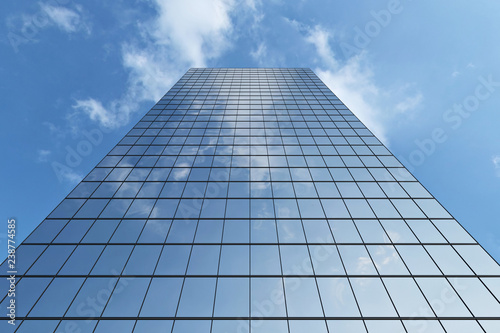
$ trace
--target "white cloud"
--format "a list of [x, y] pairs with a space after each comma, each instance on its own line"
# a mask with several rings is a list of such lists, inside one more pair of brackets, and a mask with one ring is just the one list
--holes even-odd
[[[97, 122], [106, 127], [111, 128], [118, 126], [123, 124], [123, 120], [116, 118], [121, 115], [125, 117], [125, 114], [120, 112], [111, 112], [106, 109], [102, 104], [102, 103], [92, 98], [89, 98], [85, 100], [77, 100], [73, 107], [74, 109], [82, 111], [84, 114], [88, 115], [90, 119]], [[113, 105], [113, 110], [117, 109]]]
[[51, 155], [51, 151], [49, 150], [41, 149], [37, 151], [37, 161], [41, 163], [47, 162], [48, 160], [49, 155]]
[[83, 31], [90, 34], [90, 29], [88, 24], [84, 20], [82, 16], [82, 6], [76, 6], [74, 10], [67, 7], [59, 6], [53, 6], [46, 3], [39, 3], [41, 9], [46, 13], [49, 18], [59, 29], [68, 33], [72, 33], [80, 31]]
[[492, 161], [494, 165], [495, 171], [497, 177], [500, 177], [500, 155], [497, 155], [492, 157]]
[[418, 107], [421, 103], [423, 99], [423, 95], [421, 93], [417, 93], [417, 94], [413, 96], [409, 96], [404, 100], [396, 105], [395, 109], [400, 112], [403, 113], [408, 112], [406, 111], [412, 110]]
[[386, 92], [392, 89], [378, 87], [366, 50], [344, 61], [339, 61], [332, 49], [330, 43], [333, 34], [320, 25], [311, 27], [292, 20], [286, 20], [294, 27], [305, 34], [304, 40], [314, 46], [321, 64], [314, 70], [322, 80], [377, 137], [387, 145], [389, 144], [387, 137], [388, 122], [395, 114], [407, 112], [419, 106], [423, 99], [423, 95], [417, 92], [409, 96], [405, 88], [394, 92], [394, 97]]
[[319, 56], [325, 65], [331, 68], [338, 68], [339, 65], [331, 48], [329, 44], [330, 32], [325, 29], [323, 29], [320, 25], [316, 25], [314, 28], [310, 29], [308, 34], [306, 37], [306, 41], [314, 45], [315, 46]]
[[122, 62], [129, 75], [126, 92], [119, 98], [107, 103], [103, 103], [92, 98], [78, 100], [74, 106], [75, 110], [82, 111], [92, 119], [107, 127], [118, 127], [127, 123], [131, 114], [137, 111], [141, 102], [146, 101], [156, 101], [164, 95], [177, 78], [189, 67], [205, 67], [208, 61], [215, 59], [231, 46], [230, 37], [232, 33], [233, 26], [230, 15], [235, 8], [235, 2], [231, 0], [216, 0], [212, 1], [198, 0], [150, 0], [157, 12], [157, 16], [149, 22], [142, 23], [138, 26], [142, 37], [140, 41], [128, 41], [122, 45]]

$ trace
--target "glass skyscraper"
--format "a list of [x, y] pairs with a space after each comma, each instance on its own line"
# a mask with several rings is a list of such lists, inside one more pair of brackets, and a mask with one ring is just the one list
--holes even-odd
[[[329, 89], [310, 69], [208, 69], [190, 69], [17, 249], [16, 326], [9, 325], [5, 316], [0, 323], [0, 332], [115, 333], [339, 333], [354, 332], [375, 333], [500, 332], [500, 267]], [[2, 277], [1, 309], [7, 314], [10, 300], [7, 261], [0, 266]]]

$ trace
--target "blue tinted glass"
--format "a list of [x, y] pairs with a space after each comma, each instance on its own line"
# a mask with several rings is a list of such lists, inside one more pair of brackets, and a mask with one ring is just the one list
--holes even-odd
[[[110, 317], [137, 317], [141, 306], [150, 282], [150, 278], [120, 278], [112, 294], [104, 311], [103, 316]], [[127, 306], [123, 308], [123, 304], [127, 304]]]

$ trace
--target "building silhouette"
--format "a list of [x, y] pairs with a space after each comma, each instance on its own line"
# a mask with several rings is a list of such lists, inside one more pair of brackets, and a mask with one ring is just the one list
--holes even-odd
[[[310, 69], [241, 69], [209, 68], [189, 70], [59, 205], [17, 249], [16, 326], [9, 325], [5, 316], [0, 323], [0, 332], [143, 333], [148, 332], [197, 333], [333, 333], [356, 332], [375, 333], [500, 332], [500, 267]], [[4, 312], [10, 304], [7, 260], [0, 267], [4, 282], [0, 302]]]

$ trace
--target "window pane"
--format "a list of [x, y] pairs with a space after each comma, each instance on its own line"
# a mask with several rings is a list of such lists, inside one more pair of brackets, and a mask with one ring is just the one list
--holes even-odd
[[217, 288], [215, 302], [214, 316], [227, 317], [245, 317], [249, 315], [249, 278], [219, 278], [217, 284]]
[[182, 292], [179, 306], [177, 316], [194, 317], [202, 317], [211, 316], [214, 304], [215, 288], [215, 278], [186, 278]]
[[323, 313], [320, 302], [318, 292], [314, 278], [284, 278], [285, 286], [286, 304], [289, 316], [294, 317], [318, 317], [323, 316]]

